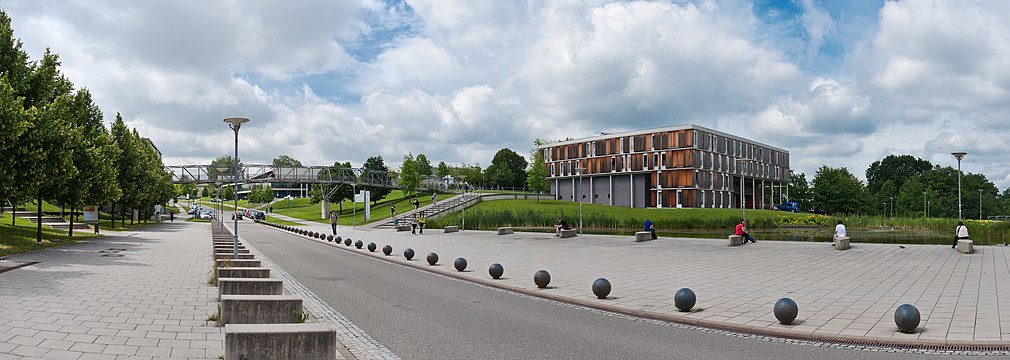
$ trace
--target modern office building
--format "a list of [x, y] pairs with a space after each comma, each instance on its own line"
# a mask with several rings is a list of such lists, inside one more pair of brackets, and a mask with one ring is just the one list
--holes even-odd
[[543, 153], [551, 189], [556, 199], [628, 207], [739, 208], [742, 201], [747, 208], [769, 208], [788, 197], [789, 153], [785, 150], [697, 125], [690, 124], [618, 133], [605, 133], [591, 137], [548, 143], [537, 148]]

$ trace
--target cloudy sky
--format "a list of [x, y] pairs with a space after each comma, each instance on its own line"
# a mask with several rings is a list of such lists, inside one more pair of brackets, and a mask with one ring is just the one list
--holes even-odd
[[248, 163], [267, 163], [281, 153], [315, 166], [348, 161], [358, 167], [368, 156], [381, 155], [395, 167], [407, 152], [426, 154], [433, 162], [489, 164], [494, 152], [505, 146], [527, 155], [535, 138], [554, 139], [689, 123], [713, 128], [790, 150], [793, 168], [811, 177], [819, 165], [846, 166], [861, 178], [869, 164], [890, 154], [911, 154], [942, 165], [956, 165], [950, 151], [968, 151], [963, 170], [983, 173], [1001, 189], [1010, 186], [1010, 1], [829, 1], [825, 0], [521, 1], [488, 0], [226, 1], [0, 0], [33, 59], [39, 59], [47, 46], [62, 56], [63, 70], [76, 85], [89, 88], [109, 121], [120, 111], [129, 125], [156, 142], [169, 165], [205, 163], [232, 150], [232, 133], [221, 119], [240, 115], [253, 120], [241, 130], [241, 158]]

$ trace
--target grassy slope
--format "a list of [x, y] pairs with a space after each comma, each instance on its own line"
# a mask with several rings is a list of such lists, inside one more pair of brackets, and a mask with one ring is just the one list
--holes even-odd
[[[287, 199], [274, 204], [274, 212], [283, 215], [305, 220], [324, 223], [329, 221], [321, 218], [320, 209], [320, 204], [311, 204], [310, 199], [304, 198], [291, 199], [289, 207]], [[393, 190], [389, 195], [371, 206], [371, 222], [389, 218], [389, 206], [395, 204], [398, 215], [413, 209], [413, 196], [407, 196], [400, 190]], [[352, 201], [344, 201], [340, 204], [331, 204], [330, 209], [338, 210], [342, 207], [342, 211], [339, 211], [339, 221], [340, 225], [363, 224], [364, 217], [363, 211], [363, 204], [354, 205]], [[421, 206], [431, 204], [431, 193], [419, 194], [417, 198]], [[454, 195], [448, 194], [440, 194], [438, 198], [443, 200]], [[357, 216], [353, 217], [355, 208]]]
[[80, 240], [96, 237], [93, 233], [86, 231], [74, 231], [74, 238], [69, 238], [66, 232], [61, 230], [47, 229], [44, 225], [42, 230], [43, 243], [36, 242], [37, 229], [35, 224], [23, 219], [15, 219], [15, 225], [11, 225], [11, 214], [4, 214], [0, 219], [0, 256], [4, 256], [38, 250], [70, 243]]

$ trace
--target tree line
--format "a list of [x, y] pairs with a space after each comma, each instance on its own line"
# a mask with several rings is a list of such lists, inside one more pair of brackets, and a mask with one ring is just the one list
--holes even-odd
[[[958, 170], [951, 166], [943, 166], [909, 155], [890, 155], [881, 160], [873, 162], [865, 171], [866, 183], [859, 179], [846, 168], [834, 168], [826, 166], [819, 168], [809, 183], [804, 173], [792, 173], [790, 177], [789, 193], [791, 200], [800, 202], [806, 208], [808, 203], [815, 210], [833, 214], [878, 214], [888, 216], [919, 217], [958, 217]], [[962, 216], [969, 219], [981, 217], [1010, 214], [1010, 188], [999, 192], [997, 186], [982, 174], [961, 172]]]
[[[35, 201], [41, 214], [43, 200], [74, 210], [87, 205], [117, 205], [125, 223], [126, 209], [149, 209], [156, 204], [162, 204], [173, 196], [174, 190], [170, 184], [171, 174], [166, 171], [152, 144], [126, 125], [119, 113], [110, 130], [105, 127], [103, 114], [86, 88], [77, 88], [60, 70], [59, 56], [48, 49], [40, 60], [31, 60], [19, 39], [15, 37], [9, 16], [0, 9], [0, 154], [0, 202], [12, 205]], [[41, 241], [41, 223], [37, 229]]]

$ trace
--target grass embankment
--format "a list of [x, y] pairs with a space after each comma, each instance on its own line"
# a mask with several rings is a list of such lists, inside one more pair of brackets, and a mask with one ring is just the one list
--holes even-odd
[[275, 217], [267, 215], [263, 221], [264, 221], [279, 225], [292, 226], [303, 226], [301, 225], [303, 224], [285, 220]]
[[[113, 215], [103, 212], [99, 214], [99, 223], [100, 231], [110, 230], [111, 231], [124, 231], [136, 229], [154, 224], [156, 222], [148, 220], [146, 223], [141, 219], [131, 224], [129, 217], [131, 215], [128, 211], [125, 223], [122, 219], [122, 214], [115, 214], [115, 221], [113, 224]], [[43, 212], [49, 214], [56, 214], [61, 211], [61, 207], [43, 201], [42, 208]], [[20, 204], [19, 207], [23, 208], [28, 212], [36, 212], [39, 206], [34, 202]], [[63, 218], [69, 222], [71, 216], [68, 209], [62, 209], [66, 212]], [[79, 215], [73, 219], [75, 224], [82, 222], [83, 218]], [[79, 231], [86, 232], [90, 230], [74, 229], [75, 238]], [[0, 221], [0, 223], [11, 224], [9, 216], [5, 221]], [[77, 208], [77, 213], [81, 214], [83, 210]]]
[[[586, 233], [605, 233], [628, 234], [639, 230], [646, 219], [651, 220], [660, 233], [682, 233], [686, 231], [714, 230], [723, 233], [730, 233], [741, 217], [741, 209], [648, 209], [616, 207], [594, 204], [583, 204], [583, 226]], [[748, 228], [758, 231], [775, 231], [794, 227], [808, 228], [796, 232], [816, 232], [830, 234], [838, 220], [842, 220], [850, 231], [874, 232], [881, 236], [925, 234], [942, 239], [948, 233], [952, 236], [958, 220], [937, 218], [926, 219], [896, 218], [887, 218], [880, 216], [831, 216], [764, 210], [753, 210], [747, 209]], [[532, 230], [553, 231], [553, 226], [557, 217], [563, 217], [573, 228], [579, 225], [579, 204], [566, 201], [544, 200], [498, 200], [482, 202], [466, 210], [466, 229], [491, 230], [504, 226], [509, 226]], [[973, 238], [980, 245], [1006, 243], [1010, 232], [1010, 223], [991, 221], [964, 220]], [[461, 224], [460, 213], [455, 212], [428, 220], [428, 226], [434, 228]]]
[[0, 216], [0, 257], [33, 251], [76, 242], [85, 239], [93, 238], [99, 236], [87, 231], [76, 230], [72, 238], [68, 236], [66, 231], [48, 228], [43, 224], [42, 236], [43, 242], [37, 242], [37, 224], [18, 218], [13, 220], [15, 224], [11, 226], [11, 214], [6, 213]]
[[[319, 203], [314, 204], [307, 198], [297, 198], [290, 200], [281, 200], [273, 205], [273, 211], [278, 214], [309, 221], [321, 223], [328, 223], [327, 219], [322, 218]], [[390, 217], [389, 207], [395, 205], [397, 215], [413, 210], [413, 195], [407, 196], [400, 190], [394, 190], [381, 200], [371, 205], [371, 218], [369, 222], [379, 221]], [[338, 211], [340, 225], [364, 224], [364, 204], [355, 204], [351, 201], [345, 200], [339, 204], [335, 203], [330, 205], [330, 209]], [[421, 207], [431, 204], [431, 192], [418, 194], [417, 199]], [[439, 194], [439, 201], [455, 196], [452, 194]]]

